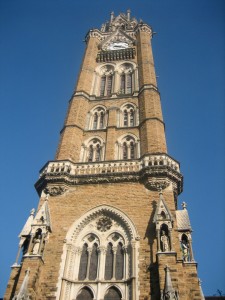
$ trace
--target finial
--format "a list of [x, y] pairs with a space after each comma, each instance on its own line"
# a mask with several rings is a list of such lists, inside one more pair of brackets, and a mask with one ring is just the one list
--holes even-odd
[[130, 16], [131, 10], [129, 8], [127, 11], [127, 20], [130, 21]]
[[198, 279], [198, 283], [200, 287], [201, 285], [202, 281], [199, 277]]
[[30, 212], [30, 215], [34, 215], [35, 211], [35, 209], [33, 207]]
[[162, 186], [160, 184], [159, 189], [159, 195], [163, 195]]
[[112, 11], [110, 15], [111, 15], [110, 20], [110, 22], [112, 22], [114, 18], [114, 12]]
[[184, 210], [187, 209], [187, 205], [186, 202], [182, 202], [182, 206]]

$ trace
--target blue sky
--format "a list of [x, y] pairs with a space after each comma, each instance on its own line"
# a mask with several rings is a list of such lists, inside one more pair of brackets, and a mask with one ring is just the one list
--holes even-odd
[[164, 116], [169, 154], [179, 161], [184, 178], [184, 191], [179, 198], [179, 208], [183, 201], [187, 202], [193, 230], [193, 246], [195, 258], [198, 263], [198, 273], [203, 282], [202, 284], [205, 295], [214, 295], [218, 288], [225, 293], [225, 217], [225, 186], [225, 100], [225, 2], [221, 0], [132, 0], [128, 1], [108, 0], [84, 1], [66, 0], [12, 1], [0, 0], [0, 90], [1, 112], [0, 124], [2, 137], [0, 150], [1, 160], [1, 178], [0, 182], [1, 210], [0, 224], [1, 228], [0, 273], [0, 298], [4, 294], [11, 267], [15, 260], [18, 244], [18, 235], [32, 208], [38, 205], [38, 196], [33, 186], [38, 178], [38, 172], [46, 162], [54, 157], [69, 100], [74, 88], [85, 46], [83, 40], [87, 31], [91, 28], [99, 28], [108, 18], [112, 10], [117, 14], [130, 8], [133, 16], [151, 25], [156, 33], [153, 39], [153, 47], [156, 69]]

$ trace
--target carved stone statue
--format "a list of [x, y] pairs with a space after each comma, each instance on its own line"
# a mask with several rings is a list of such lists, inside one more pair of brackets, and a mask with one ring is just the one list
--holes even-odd
[[161, 239], [162, 245], [162, 251], [165, 252], [169, 251], [169, 239], [165, 232], [166, 231], [162, 231]]
[[36, 255], [39, 254], [39, 250], [41, 241], [41, 236], [39, 235], [33, 239], [33, 241], [34, 245], [32, 250], [32, 254]]
[[184, 240], [182, 240], [181, 243], [181, 249], [183, 254], [183, 258], [184, 262], [186, 262], [190, 260], [189, 246], [187, 242]]

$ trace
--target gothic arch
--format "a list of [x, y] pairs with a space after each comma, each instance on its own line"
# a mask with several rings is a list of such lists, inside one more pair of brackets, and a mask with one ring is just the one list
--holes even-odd
[[93, 94], [97, 96], [108, 96], [110, 97], [114, 91], [114, 84], [115, 80], [114, 76], [115, 70], [115, 64], [111, 63], [104, 63], [96, 68], [95, 71], [95, 75], [93, 79], [92, 89], [91, 94]]
[[80, 162], [87, 162], [102, 161], [104, 160], [105, 148], [105, 143], [102, 137], [96, 135], [92, 137], [91, 137], [84, 141], [84, 142], [81, 147], [80, 158]]
[[108, 291], [111, 289], [113, 289], [118, 290], [118, 291], [120, 295], [121, 299], [125, 299], [124, 293], [123, 292], [120, 287], [116, 284], [111, 284], [105, 289], [104, 294], [104, 298], [105, 300], [105, 295], [106, 297]]
[[96, 299], [96, 295], [95, 290], [90, 286], [92, 285], [82, 285], [78, 290], [74, 299], [78, 299], [79, 296], [82, 291], [83, 290], [85, 290], [83, 289], [89, 290], [92, 295], [92, 299]]
[[107, 123], [107, 111], [105, 106], [101, 105], [96, 105], [88, 112], [87, 116], [86, 127], [88, 130], [92, 130], [103, 129], [106, 127]]
[[[62, 257], [58, 284], [59, 292], [57, 300], [69, 300], [76, 299], [73, 295], [78, 295], [79, 290], [84, 287], [83, 282], [84, 279], [79, 279], [80, 269], [82, 259], [81, 254], [84, 243], [87, 251], [91, 251], [91, 248], [94, 243], [98, 247], [97, 272], [95, 279], [90, 278], [92, 272], [89, 268], [91, 264], [91, 257], [92, 252], [88, 253], [89, 259], [89, 263], [85, 262], [85, 278], [86, 286], [89, 284], [92, 288], [93, 295], [98, 294], [95, 298], [103, 299], [106, 292], [113, 285], [111, 281], [120, 280], [116, 287], [120, 291], [121, 295], [129, 294], [129, 287], [122, 279], [130, 281], [131, 276], [135, 278], [134, 282], [138, 280], [138, 257], [139, 239], [135, 225], [125, 213], [118, 209], [108, 205], [101, 205], [90, 210], [85, 213], [77, 220], [72, 224], [66, 236]], [[105, 278], [105, 268], [107, 261], [106, 251], [107, 247], [111, 242], [112, 248], [116, 256], [113, 260], [113, 272], [111, 278]], [[132, 283], [135, 288], [138, 284]], [[138, 294], [138, 289], [135, 293]]]
[[120, 127], [130, 127], [137, 126], [139, 123], [139, 113], [138, 108], [135, 103], [130, 102], [126, 102], [118, 109], [117, 114], [118, 112], [117, 121], [117, 126]]
[[117, 160], [136, 159], [140, 157], [140, 141], [137, 137], [137, 136], [133, 134], [128, 132], [129, 133], [124, 134], [118, 138], [115, 144], [115, 159]]
[[118, 209], [108, 205], [102, 205], [94, 208], [85, 213], [83, 216], [73, 223], [67, 234], [66, 239], [71, 243], [73, 243], [76, 239], [78, 235], [81, 230], [81, 228], [85, 227], [90, 221], [90, 220], [95, 218], [99, 215], [103, 214], [111, 216], [114, 216], [114, 218], [118, 219], [122, 222], [123, 226], [127, 228], [127, 232], [129, 233], [129, 240], [133, 240], [137, 238], [137, 231], [135, 226], [128, 216], [125, 213]]

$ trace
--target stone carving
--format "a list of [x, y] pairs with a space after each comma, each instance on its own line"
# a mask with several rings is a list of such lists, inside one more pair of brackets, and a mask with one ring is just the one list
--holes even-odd
[[95, 223], [97, 224], [97, 228], [99, 231], [104, 232], [110, 229], [112, 225], [112, 221], [109, 217], [103, 216], [104, 217], [100, 217], [98, 221]]
[[167, 188], [170, 184], [170, 180], [161, 178], [157, 178], [149, 177], [151, 178], [147, 178], [146, 182], [145, 180], [145, 185], [148, 189], [157, 191]]
[[66, 192], [67, 189], [65, 187], [61, 186], [52, 186], [54, 187], [49, 187], [45, 189], [45, 194], [49, 194], [50, 196], [54, 196], [61, 195]]
[[33, 239], [33, 243], [34, 243], [32, 251], [32, 254], [35, 255], [39, 254], [39, 250], [41, 241], [41, 236], [39, 235]]
[[169, 239], [165, 232], [166, 231], [162, 231], [161, 239], [162, 245], [162, 251], [164, 252], [168, 252], [169, 250]]
[[181, 242], [181, 248], [183, 256], [183, 261], [186, 262], [190, 261], [190, 256], [189, 245], [187, 241], [183, 240]]

